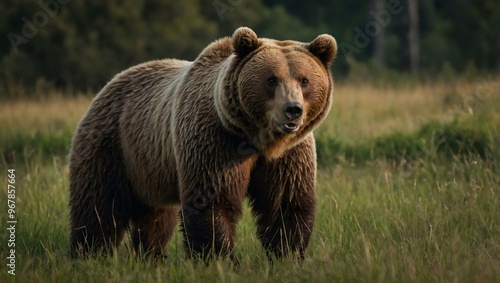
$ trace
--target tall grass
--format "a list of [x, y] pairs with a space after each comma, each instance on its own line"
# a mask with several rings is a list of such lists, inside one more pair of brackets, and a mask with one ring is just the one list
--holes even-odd
[[[237, 230], [236, 254], [240, 262], [239, 268], [223, 258], [205, 265], [186, 260], [182, 246], [182, 235], [177, 231], [168, 247], [169, 258], [153, 262], [134, 258], [127, 240], [115, 256], [88, 260], [71, 260], [68, 251], [68, 183], [67, 150], [76, 124], [90, 103], [91, 97], [53, 98], [36, 102], [24, 100], [10, 101], [0, 105], [0, 145], [2, 157], [0, 184], [7, 184], [6, 169], [15, 167], [17, 195], [16, 276], [8, 275], [6, 264], [0, 264], [2, 282], [261, 282], [500, 282], [500, 177], [499, 152], [500, 98], [494, 93], [484, 100], [465, 103], [482, 86], [473, 82], [451, 84], [429, 83], [409, 88], [405, 87], [340, 84], [336, 87], [333, 112], [316, 132], [320, 164], [317, 183], [319, 202], [315, 229], [304, 261], [300, 263], [289, 260], [268, 261], [256, 237], [252, 216], [247, 207]], [[0, 251], [4, 261], [7, 254], [7, 234], [2, 232], [0, 236]], [[6, 197], [1, 197], [0, 207], [7, 208]], [[6, 223], [6, 212], [1, 212], [0, 222]]]

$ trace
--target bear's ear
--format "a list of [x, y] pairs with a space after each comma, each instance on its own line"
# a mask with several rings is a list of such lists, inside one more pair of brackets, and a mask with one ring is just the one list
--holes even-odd
[[306, 49], [307, 49], [314, 55], [319, 58], [324, 65], [328, 66], [333, 60], [336, 56], [337, 48], [337, 44], [335, 38], [330, 35], [326, 34], [322, 34], [317, 37], [311, 42], [305, 45]]
[[247, 27], [239, 27], [234, 33], [232, 37], [234, 51], [238, 56], [243, 57], [258, 48], [260, 44], [257, 36], [255, 32], [251, 29]]

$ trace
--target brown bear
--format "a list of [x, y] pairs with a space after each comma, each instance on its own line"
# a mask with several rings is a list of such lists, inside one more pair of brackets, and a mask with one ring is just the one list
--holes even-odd
[[170, 59], [149, 62], [135, 66], [116, 75], [97, 95], [77, 127], [70, 154], [70, 208], [71, 226], [70, 247], [73, 255], [92, 255], [99, 251], [111, 253], [120, 244], [125, 232], [130, 231], [134, 250], [153, 256], [164, 256], [166, 244], [176, 228], [179, 214], [187, 255], [204, 258], [215, 255], [232, 256], [236, 223], [241, 216], [243, 199], [247, 196], [257, 223], [257, 233], [268, 255], [282, 256], [294, 254], [302, 258], [309, 241], [315, 219], [316, 203], [315, 181], [316, 173], [315, 141], [312, 132], [330, 111], [333, 92], [333, 82], [329, 67], [336, 54], [337, 44], [332, 36], [324, 34], [307, 43], [259, 38], [251, 29], [243, 27], [236, 30], [233, 35], [213, 42], [192, 62]]

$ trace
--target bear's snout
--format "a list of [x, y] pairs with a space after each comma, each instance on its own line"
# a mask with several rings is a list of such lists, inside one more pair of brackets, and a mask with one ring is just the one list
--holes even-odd
[[283, 107], [283, 112], [285, 116], [286, 117], [290, 120], [292, 121], [297, 119], [302, 115], [303, 109], [302, 105], [300, 103], [296, 102], [287, 102], [289, 103], [285, 103]]

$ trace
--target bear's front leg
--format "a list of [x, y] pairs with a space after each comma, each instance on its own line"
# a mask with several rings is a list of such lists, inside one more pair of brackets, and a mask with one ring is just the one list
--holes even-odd
[[132, 240], [133, 247], [137, 254], [144, 253], [147, 257], [158, 258], [165, 257], [166, 255], [165, 247], [175, 231], [177, 224], [178, 207], [169, 207], [156, 209], [148, 207], [144, 207], [142, 208], [138, 208], [133, 219]]
[[[234, 247], [235, 227], [242, 214], [242, 205], [249, 183], [251, 170], [257, 158], [257, 152], [252, 148], [248, 148], [248, 142], [229, 132], [216, 122], [218, 118], [216, 110], [208, 108], [198, 110], [206, 115], [198, 114], [194, 116], [185, 109], [176, 116], [193, 116], [192, 120], [188, 121], [179, 120], [176, 126], [174, 140], [180, 200], [182, 208], [181, 218], [186, 252], [189, 257], [207, 259], [217, 256], [228, 256], [234, 260], [232, 253]], [[182, 123], [193, 125], [193, 128], [187, 127]]]
[[308, 244], [313, 228], [315, 218], [316, 204], [315, 180], [316, 176], [316, 159], [314, 138], [311, 134], [306, 140], [286, 152], [278, 159], [268, 161], [263, 158], [259, 160], [252, 175], [248, 193], [253, 212], [256, 217], [258, 235], [269, 257], [273, 255], [280, 257], [291, 255], [296, 255], [303, 260], [305, 250]]
[[232, 200], [217, 190], [211, 185], [205, 186], [207, 187], [195, 189], [193, 193], [183, 201], [182, 208], [182, 228], [184, 235], [184, 242], [187, 254], [190, 258], [201, 259], [205, 260], [211, 258], [221, 256], [228, 256], [233, 259], [233, 254], [235, 230], [236, 222], [241, 215], [242, 203], [242, 197], [233, 196]]

